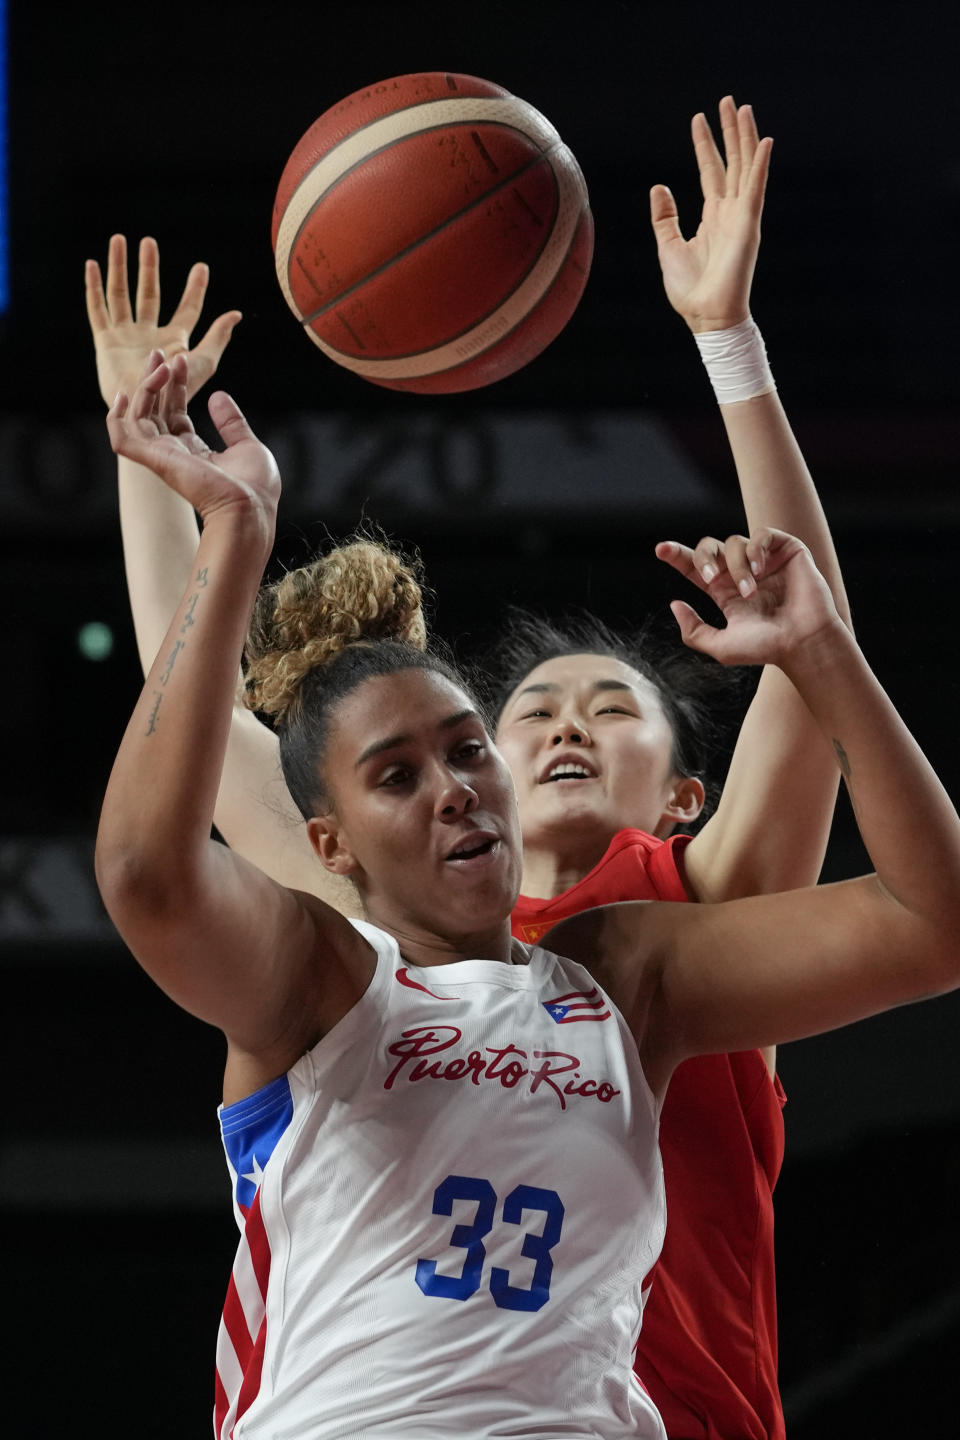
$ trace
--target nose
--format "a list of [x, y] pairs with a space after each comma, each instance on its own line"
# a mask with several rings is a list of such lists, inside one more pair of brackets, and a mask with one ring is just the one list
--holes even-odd
[[567, 744], [577, 745], [582, 744], [591, 745], [590, 737], [586, 727], [578, 717], [559, 717], [555, 725], [550, 740], [551, 745], [556, 746]]
[[477, 792], [461, 778], [455, 775], [448, 775], [437, 796], [436, 805], [436, 816], [443, 821], [453, 821], [475, 810], [479, 804]]

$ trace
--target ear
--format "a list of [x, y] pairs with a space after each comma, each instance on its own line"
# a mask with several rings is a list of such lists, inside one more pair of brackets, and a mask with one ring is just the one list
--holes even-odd
[[662, 813], [654, 833], [657, 838], [667, 838], [676, 825], [690, 823], [699, 815], [705, 801], [705, 788], [700, 780], [692, 777], [675, 775], [671, 783], [668, 801]]
[[311, 817], [306, 825], [309, 840], [322, 865], [332, 873], [346, 877], [355, 875], [359, 869], [359, 864], [339, 826], [336, 816], [332, 812], [328, 815]]

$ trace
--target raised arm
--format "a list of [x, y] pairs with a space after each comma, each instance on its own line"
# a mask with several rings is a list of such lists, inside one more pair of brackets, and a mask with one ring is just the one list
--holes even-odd
[[222, 392], [211, 397], [210, 412], [227, 449], [213, 454], [196, 436], [186, 414], [187, 362], [181, 354], [169, 367], [161, 363], [129, 400], [121, 393], [107, 419], [114, 449], [158, 474], [202, 515], [203, 528], [186, 587], [121, 744], [105, 797], [97, 844], [97, 880], [114, 923], [144, 968], [184, 1008], [226, 1031], [229, 1043], [227, 1091], [243, 1093], [286, 1069], [349, 1005], [347, 980], [361, 993], [372, 969], [366, 944], [340, 915], [312, 898], [289, 891], [210, 838], [243, 641], [258, 583], [272, 543], [279, 480], [272, 457], [253, 435], [236, 405]]
[[[187, 363], [187, 398], [191, 399], [215, 372], [241, 312], [229, 310], [215, 319], [193, 349], [189, 344], [201, 314], [210, 272], [205, 264], [193, 265], [177, 306], [167, 322], [160, 324], [159, 251], [151, 236], [140, 241], [135, 302], [131, 305], [125, 236], [117, 234], [110, 240], [105, 290], [98, 262], [89, 259], [85, 271], [87, 311], [95, 346], [101, 394], [109, 407], [119, 390], [132, 394], [147, 366], [153, 367], [159, 351], [168, 362], [183, 354]], [[282, 779], [275, 736], [239, 703], [234, 710], [215, 813], [215, 825], [234, 850], [285, 885], [313, 892], [345, 914], [360, 914], [354, 890], [321, 869], [309, 847], [303, 823]], [[199, 533], [193, 506], [145, 467], [123, 454], [118, 456], [119, 505], [127, 583], [141, 663], [146, 676], [156, 656], [192, 571]]]
[[[651, 213], [667, 297], [694, 333], [713, 373], [719, 372], [718, 399], [736, 467], [749, 530], [770, 526], [797, 536], [807, 545], [831, 589], [839, 614], [849, 623], [849, 613], [836, 554], [819, 498], [766, 366], [763, 344], [750, 316], [750, 293], [760, 240], [760, 227], [772, 142], [759, 138], [751, 109], [727, 97], [719, 104], [725, 159], [721, 156], [704, 115], [695, 116], [691, 127], [703, 194], [703, 212], [697, 232], [687, 241], [682, 237], [674, 198], [664, 185], [651, 191]], [[766, 669], [741, 731], [718, 811], [686, 850], [687, 879], [699, 900], [721, 899], [813, 883], [820, 872], [839, 778], [835, 761], [791, 684], [778, 669]], [[717, 558], [721, 541], [701, 542], [692, 562], [702, 574]], [[769, 819], [774, 806], [793, 815], [793, 824], [772, 834]]]
[[[790, 537], [768, 532], [726, 546], [759, 566], [758, 589], [742, 597], [724, 565], [709, 589], [725, 615], [726, 629], [716, 631], [681, 601], [673, 606], [686, 643], [727, 663], [776, 663], [798, 689], [824, 739], [835, 751], [876, 874], [834, 885], [706, 905], [613, 906], [566, 923], [585, 927], [578, 932], [559, 927], [547, 941], [552, 948], [598, 953], [634, 1026], [651, 1082], [662, 1087], [676, 1063], [690, 1054], [741, 1050], [811, 1035], [960, 985], [960, 822], [946, 792], [872, 673], [804, 547]], [[790, 825], [793, 818], [784, 814], [770, 824]]]

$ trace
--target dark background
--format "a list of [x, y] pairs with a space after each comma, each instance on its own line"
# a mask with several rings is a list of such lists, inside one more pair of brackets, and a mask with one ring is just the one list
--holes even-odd
[[[779, 386], [833, 523], [860, 634], [883, 679], [956, 795], [954, 598], [957, 524], [957, 240], [960, 217], [955, 18], [939, 5], [862, 5], [422, 4], [41, 7], [9, 5], [13, 306], [0, 327], [0, 548], [12, 610], [6, 633], [0, 892], [8, 1122], [0, 1162], [17, 1344], [6, 1394], [20, 1434], [206, 1435], [215, 1331], [235, 1238], [214, 1122], [222, 1051], [218, 1036], [176, 1011], [139, 972], [109, 929], [91, 889], [90, 856], [99, 797], [139, 682], [123, 588], [112, 479], [82, 301], [82, 260], [104, 254], [112, 230], [158, 235], [169, 300], [194, 258], [214, 266], [209, 314], [237, 304], [246, 314], [220, 375], [288, 459], [279, 556], [297, 559], [327, 525], [346, 530], [360, 507], [422, 550], [438, 597], [437, 628], [471, 646], [493, 631], [505, 603], [589, 604], [614, 621], [638, 616], [676, 591], [650, 558], [655, 539], [740, 528], [736, 488], [719, 420], [686, 328], [664, 302], [646, 213], [649, 184], [670, 182], [689, 231], [698, 209], [688, 118], [732, 90], [776, 139], [754, 302]], [[273, 193], [287, 153], [319, 112], [358, 86], [419, 68], [464, 71], [494, 80], [547, 113], [578, 157], [590, 186], [598, 243], [588, 291], [567, 330], [528, 370], [484, 392], [432, 401], [384, 392], [335, 368], [298, 334], [274, 278], [268, 232]], [[960, 1181], [960, 1005], [951, 997], [784, 1050], [780, 1066], [789, 1095], [788, 1156], [778, 1193], [782, 1379], [792, 1438], [955, 1433], [960, 1291], [955, 1199]], [[637, 439], [635, 485], [626, 504], [599, 481], [595, 508], [565, 511], [536, 467], [519, 477], [521, 503], [505, 494], [509, 424], [528, 419], [602, 461], [609, 427], [628, 421]], [[303, 429], [319, 416], [341, 446], [369, 445], [326, 494], [304, 451]], [[865, 864], [842, 809], [826, 871], [853, 874]], [[98, 664], [80, 657], [76, 632], [91, 619], [113, 628], [115, 649]], [[683, 484], [665, 487], [642, 443], [653, 432], [672, 446]], [[404, 478], [420, 465], [426, 478], [413, 499]]]

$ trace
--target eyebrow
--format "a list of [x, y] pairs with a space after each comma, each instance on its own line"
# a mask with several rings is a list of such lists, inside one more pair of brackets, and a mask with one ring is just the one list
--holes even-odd
[[[413, 737], [408, 734], [397, 734], [375, 742], [366, 748], [355, 762], [355, 769], [360, 767], [368, 760], [382, 753], [410, 742]], [[439, 724], [439, 729], [444, 731], [454, 728], [465, 720], [472, 718], [480, 719], [478, 712], [472, 708], [466, 708], [443, 719]]]
[[[613, 679], [601, 679], [593, 682], [592, 688], [595, 693], [606, 691], [627, 691], [631, 693], [635, 693], [633, 688], [630, 684]], [[517, 700], [524, 695], [534, 693], [557, 693], [561, 687], [548, 683], [537, 683], [525, 687], [516, 693]]]

